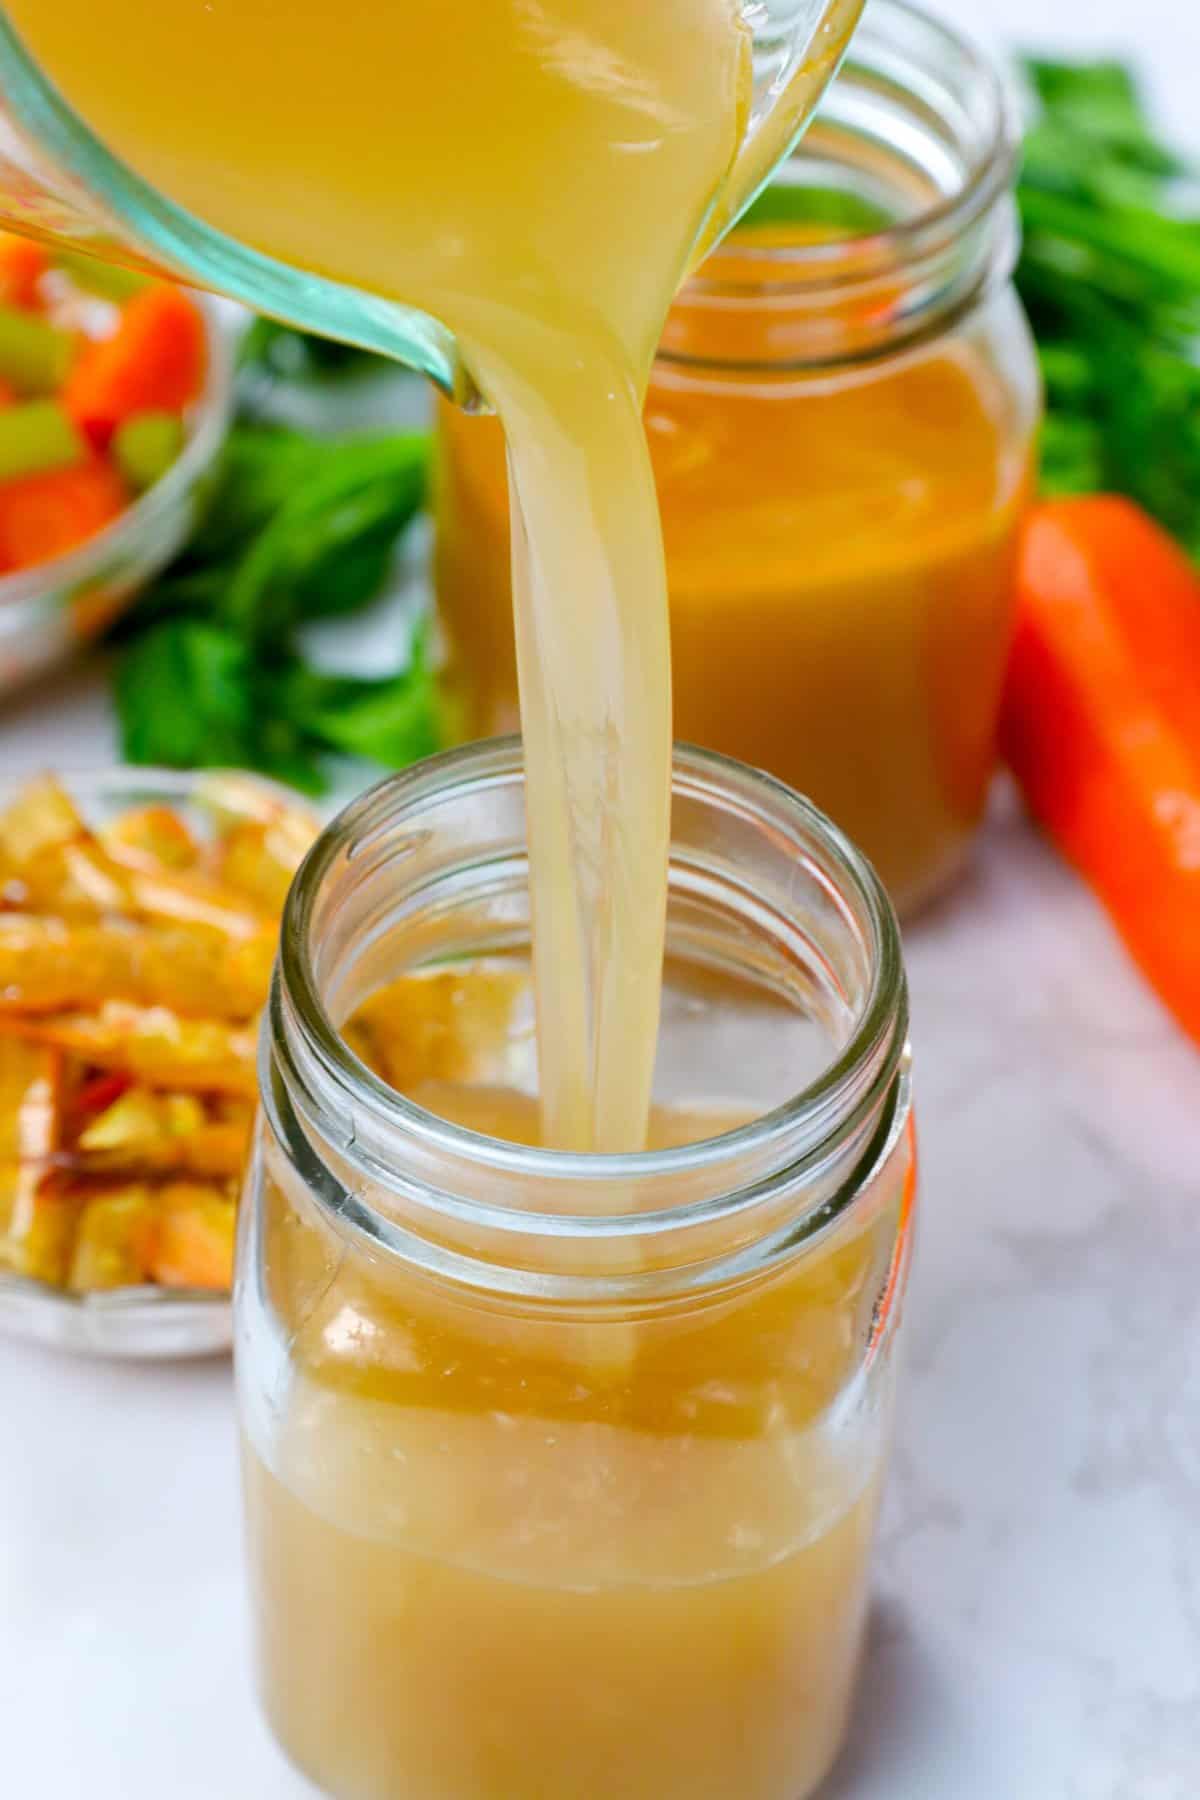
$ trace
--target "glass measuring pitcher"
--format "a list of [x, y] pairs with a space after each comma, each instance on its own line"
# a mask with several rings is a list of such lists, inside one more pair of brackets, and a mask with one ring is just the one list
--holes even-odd
[[[473, 391], [451, 332], [440, 321], [384, 295], [371, 281], [356, 287], [309, 269], [273, 246], [251, 245], [244, 233], [218, 229], [222, 209], [189, 210], [168, 194], [171, 182], [147, 179], [146, 171], [118, 155], [88, 105], [80, 106], [55, 54], [73, 17], [103, 19], [97, 10], [58, 5], [58, 0], [12, 0], [0, 6], [0, 223], [24, 234], [58, 242], [107, 259], [156, 270], [223, 294], [298, 326], [380, 352], [426, 373], [451, 396], [469, 401]], [[697, 256], [744, 210], [799, 134], [846, 47], [864, 0], [747, 0], [740, 15], [752, 39], [753, 81], [738, 154], [696, 235]], [[619, 86], [626, 74], [603, 61], [603, 46], [587, 42], [582, 31], [569, 44], [581, 81]], [[153, 56], [136, 42], [113, 51], [110, 41], [104, 54], [128, 57], [146, 108], [162, 103]], [[280, 9], [280, 43], [338, 20], [311, 7]], [[328, 95], [300, 90], [295, 107], [311, 107], [313, 141], [333, 129], [326, 116]], [[238, 105], [253, 110], [257, 97], [244, 69], [231, 65], [226, 75]], [[521, 28], [537, 31], [550, 12], [539, 0], [521, 0]], [[221, 166], [219, 141], [214, 138], [213, 181], [252, 183], [254, 174]], [[214, 10], [214, 0], [193, 0], [198, 29]], [[570, 6], [566, 18], [549, 19], [556, 34], [572, 26]], [[548, 179], [566, 179], [555, 166], [548, 145]], [[392, 27], [398, 48], [404, 45], [403, 19]], [[322, 184], [318, 158], [312, 169], [314, 193]], [[198, 70], [196, 93], [203, 102], [205, 75]], [[187, 115], [187, 95], [179, 95], [177, 116]], [[400, 207], [394, 229], [403, 235], [406, 220]], [[652, 108], [654, 96], [641, 94], [638, 104]], [[663, 131], [677, 127], [664, 116]]]

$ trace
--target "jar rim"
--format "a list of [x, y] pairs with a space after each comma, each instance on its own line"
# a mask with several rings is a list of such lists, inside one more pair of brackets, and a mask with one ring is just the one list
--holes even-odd
[[[272, 1010], [277, 1033], [293, 1020], [323, 1078], [332, 1081], [341, 1098], [368, 1110], [379, 1123], [435, 1154], [459, 1155], [478, 1170], [576, 1184], [629, 1183], [719, 1169], [723, 1162], [788, 1145], [787, 1166], [794, 1166], [796, 1142], [803, 1140], [810, 1152], [828, 1140], [867, 1088], [875, 1095], [893, 1079], [907, 1046], [907, 995], [898, 925], [889, 899], [868, 860], [831, 821], [777, 779], [708, 750], [676, 745], [673, 768], [675, 792], [718, 792], [773, 831], [789, 830], [819, 847], [869, 935], [867, 988], [844, 1041], [814, 1078], [779, 1106], [717, 1137], [657, 1150], [620, 1154], [543, 1149], [485, 1136], [432, 1113], [393, 1088], [355, 1055], [325, 1006], [311, 952], [314, 910], [337, 859], [362, 854], [371, 842], [428, 801], [524, 778], [521, 740], [515, 736], [448, 751], [388, 777], [351, 804], [324, 830], [302, 864], [285, 905]], [[509, 1219], [549, 1223], [544, 1214], [507, 1211]], [[620, 1221], [605, 1213], [596, 1223], [620, 1229]]]
[[[986, 211], [1008, 186], [1018, 157], [1019, 135], [1012, 85], [995, 62], [972, 37], [912, 0], [873, 0], [866, 19], [852, 40], [835, 85], [868, 61], [872, 50], [888, 49], [888, 27], [914, 28], [925, 35], [931, 53], [958, 57], [988, 110], [985, 141], [969, 160], [959, 183], [932, 203], [880, 227], [804, 243], [777, 245], [738, 245], [738, 259], [767, 269], [780, 266], [819, 270], [843, 260], [848, 245], [889, 263], [913, 260], [920, 252], [922, 238], [950, 227], [960, 230]], [[706, 277], [702, 267], [688, 282], [689, 291], [739, 291], [740, 285]], [[844, 278], [848, 286], [868, 277], [867, 270], [859, 269]], [[804, 158], [803, 136], [787, 162]], [[819, 124], [823, 112], [819, 106], [813, 123]], [[844, 285], [839, 278], [829, 285]]]
[[[1019, 234], [1010, 193], [1021, 141], [1013, 82], [991, 56], [970, 37], [910, 0], [873, 0], [844, 63], [785, 168], [810, 173], [816, 144], [827, 137], [819, 156], [836, 172], [880, 182], [853, 157], [855, 144], [911, 175], [918, 162], [911, 146], [920, 141], [942, 171], [932, 196], [879, 225], [768, 244], [727, 238], [689, 279], [675, 304], [680, 313], [767, 307], [782, 316], [792, 307], [790, 351], [744, 360], [673, 345], [670, 319], [656, 359], [663, 370], [813, 371], [874, 359], [941, 331], [1011, 273]], [[868, 343], [833, 352], [821, 334], [820, 320], [861, 295], [880, 319]], [[812, 354], [791, 340], [805, 319], [816, 325]], [[870, 106], [879, 134], [864, 129], [859, 113]], [[889, 304], [886, 288], [897, 284], [906, 289], [898, 304]]]

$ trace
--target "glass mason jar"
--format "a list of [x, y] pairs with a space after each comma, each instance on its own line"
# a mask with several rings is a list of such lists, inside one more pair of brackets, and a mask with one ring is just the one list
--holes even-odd
[[[526, 1140], [537, 1079], [527, 1010], [528, 902], [520, 748], [509, 741], [453, 753], [386, 781], [327, 828], [289, 898], [263, 1049], [261, 1114], [242, 1217], [234, 1327], [261, 1687], [272, 1726], [296, 1765], [337, 1800], [507, 1800], [534, 1793], [546, 1800], [803, 1800], [831, 1762], [843, 1732], [864, 1617], [870, 1544], [889, 1432], [896, 1337], [908, 1264], [914, 1176], [903, 968], [893, 911], [866, 863], [810, 806], [772, 780], [700, 751], [677, 755], [667, 962], [653, 1149], [625, 1157], [546, 1152]], [[408, 1066], [403, 1094], [354, 1053], [369, 1006], [401, 992], [393, 1046]], [[419, 1101], [449, 1097], [441, 1117]]]
[[[1031, 489], [1041, 391], [1032, 339], [1010, 280], [1018, 234], [1013, 200], [1014, 130], [1004, 88], [992, 66], [951, 30], [893, 0], [875, 0], [808, 135], [748, 221], [685, 289], [670, 316], [646, 399], [646, 423], [659, 489], [670, 587], [676, 734], [772, 772], [811, 797], [868, 853], [900, 907], [912, 908], [955, 872], [981, 814], [994, 764], [996, 719], [1011, 624], [1015, 535]], [[502, 435], [496, 422], [441, 410], [435, 569], [452, 730], [467, 738], [515, 728], [516, 692], [508, 567], [508, 518]]]

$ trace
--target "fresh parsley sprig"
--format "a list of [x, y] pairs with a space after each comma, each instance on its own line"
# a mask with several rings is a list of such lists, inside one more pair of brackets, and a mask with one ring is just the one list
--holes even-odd
[[385, 583], [399, 538], [424, 504], [429, 441], [423, 433], [332, 441], [244, 422], [232, 431], [198, 529], [185, 549], [121, 628], [114, 691], [124, 756], [134, 762], [187, 767], [237, 765], [274, 775], [312, 793], [323, 790], [330, 756], [352, 755], [393, 768], [438, 747], [436, 689], [422, 634], [396, 672], [372, 679], [322, 673], [303, 653], [300, 628], [315, 621], [354, 613], [376, 597]]
[[1134, 498], [1200, 556], [1200, 371], [1195, 358], [1200, 328], [1200, 226], [1192, 171], [1155, 134], [1134, 78], [1126, 68], [1111, 61], [1079, 65], [1028, 58], [1023, 65], [1036, 109], [1026, 138], [1019, 195], [1025, 241], [1017, 281], [1038, 342], [1047, 398], [1042, 477], [1047, 493], [1116, 491]]

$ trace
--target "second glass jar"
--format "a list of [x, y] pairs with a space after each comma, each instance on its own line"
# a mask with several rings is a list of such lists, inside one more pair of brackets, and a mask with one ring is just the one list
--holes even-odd
[[903, 973], [894, 915], [870, 870], [818, 814], [774, 781], [696, 751], [676, 755], [664, 997], [650, 1149], [627, 1157], [559, 1153], [538, 1147], [521, 746], [508, 741], [420, 764], [356, 802], [321, 838], [291, 888], [260, 1067], [263, 1103], [241, 1216], [235, 1312], [250, 1564], [263, 1696], [275, 1732], [300, 1769], [337, 1800], [799, 1800], [818, 1789], [844, 1731], [866, 1610], [869, 1549], [889, 1441], [896, 1339], [911, 1242], [915, 1175]]
[[[1033, 343], [1010, 280], [1017, 235], [1011, 191], [1015, 143], [1004, 88], [990, 65], [951, 31], [889, 0], [874, 9], [806, 141], [746, 224], [686, 288], [670, 317], [647, 393], [646, 424], [660, 493], [670, 592], [676, 735], [766, 769], [812, 797], [871, 857], [898, 905], [911, 910], [955, 872], [981, 814], [994, 763], [996, 718], [1010, 632], [1016, 535], [1031, 486], [1040, 395]], [[517, 725], [504, 450], [499, 424], [442, 408], [435, 573], [455, 736], [503, 733]]]

